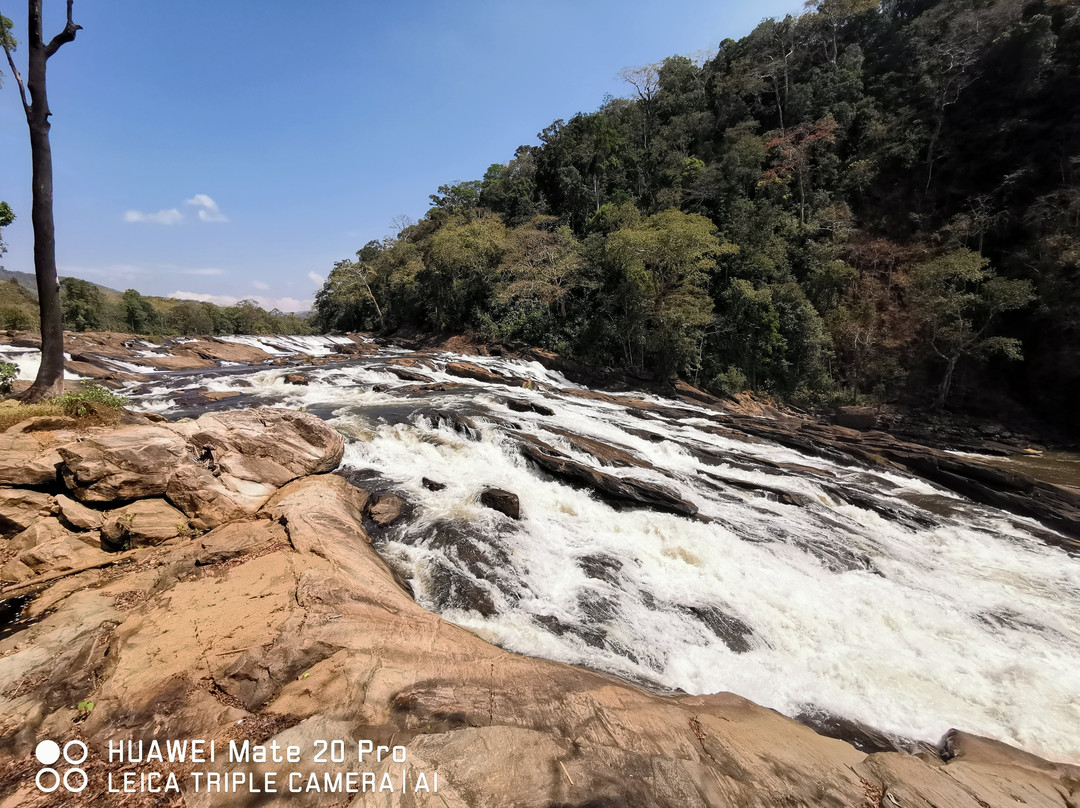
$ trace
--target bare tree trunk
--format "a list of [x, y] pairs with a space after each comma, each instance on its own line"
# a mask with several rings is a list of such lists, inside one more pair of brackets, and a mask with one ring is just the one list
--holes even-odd
[[959, 357], [959, 354], [948, 357], [945, 375], [939, 388], [938, 394], [933, 406], [935, 410], [942, 410], [951, 387], [952, 380]]
[[42, 32], [42, 0], [28, 0], [28, 72], [25, 88], [14, 66], [10, 51], [7, 55], [20, 89], [29, 129], [32, 164], [32, 222], [34, 234], [34, 260], [39, 303], [41, 338], [41, 361], [35, 381], [22, 397], [23, 401], [32, 402], [62, 393], [63, 387], [64, 358], [63, 332], [55, 251], [55, 233], [53, 209], [53, 171], [49, 133], [51, 127], [46, 88], [46, 62], [62, 45], [74, 40], [80, 27], [72, 22], [73, 0], [67, 1], [67, 23], [64, 29], [46, 44]]

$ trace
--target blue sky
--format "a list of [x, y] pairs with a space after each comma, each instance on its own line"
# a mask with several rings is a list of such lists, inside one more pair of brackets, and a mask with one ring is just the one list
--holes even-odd
[[[246, 297], [287, 310], [304, 309], [336, 259], [349, 258], [368, 240], [388, 235], [395, 215], [422, 216], [439, 184], [481, 177], [488, 164], [506, 161], [551, 121], [598, 108], [605, 94], [626, 95], [628, 87], [615, 75], [621, 68], [714, 48], [723, 38], [743, 36], [763, 18], [798, 12], [803, 4], [789, 0], [667, 0], [663, 2], [584, 0], [545, 2], [311, 2], [190, 0], [180, 3], [75, 0], [75, 21], [85, 29], [48, 62], [59, 271], [119, 289], [134, 287], [147, 294], [197, 293], [225, 303]], [[10, 203], [19, 219], [3, 233], [10, 250], [0, 261], [8, 270], [32, 271], [29, 140], [16, 86], [5, 63], [0, 105], [0, 198]], [[25, 39], [25, 2], [0, 0], [0, 12], [15, 21], [17, 39]], [[45, 0], [47, 37], [63, 28], [63, 0]], [[16, 52], [16, 64], [24, 71], [26, 53]]]

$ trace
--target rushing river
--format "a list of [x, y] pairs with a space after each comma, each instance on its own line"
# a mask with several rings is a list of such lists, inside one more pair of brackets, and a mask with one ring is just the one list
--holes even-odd
[[[390, 371], [386, 360], [406, 353], [392, 348], [347, 363], [304, 369], [308, 386], [287, 385], [282, 377], [297, 367], [236, 368], [208, 373], [164, 373], [129, 390], [137, 407], [183, 415], [179, 387], [243, 393], [235, 402], [310, 409], [326, 418], [349, 438], [343, 468], [399, 494], [413, 506], [412, 516], [377, 539], [379, 552], [409, 581], [420, 604], [508, 649], [604, 670], [648, 685], [697, 693], [732, 691], [792, 716], [826, 712], [875, 727], [901, 738], [935, 740], [950, 726], [994, 737], [1057, 760], [1080, 762], [1080, 560], [1034, 537], [1024, 520], [962, 499], [916, 478], [807, 456], [782, 446], [717, 434], [709, 409], [643, 396], [666, 407], [652, 413], [572, 394], [577, 386], [537, 363], [436, 353], [433, 365], [408, 368], [432, 382], [464, 382], [442, 368], [455, 358], [534, 383], [524, 386], [482, 384], [426, 391]], [[641, 463], [605, 471], [664, 486], [698, 507], [698, 518], [623, 505], [560, 481], [527, 462], [519, 449], [522, 434], [540, 439], [583, 466], [599, 465], [568, 433], [620, 448]], [[480, 504], [478, 494], [493, 485], [520, 497], [519, 522]], [[327, 353], [325, 337], [271, 344], [274, 353]], [[887, 506], [897, 518], [839, 500], [838, 489]], [[432, 410], [470, 417], [475, 430], [438, 416]], [[511, 410], [507, 400], [539, 403], [541, 412]], [[266, 340], [236, 338], [266, 348]]]

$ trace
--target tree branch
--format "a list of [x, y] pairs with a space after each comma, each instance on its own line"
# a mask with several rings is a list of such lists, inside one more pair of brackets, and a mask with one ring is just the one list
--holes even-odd
[[75, 24], [72, 19], [73, 4], [74, 0], [67, 0], [67, 21], [65, 27], [60, 33], [53, 37], [46, 48], [45, 52], [46, 60], [58, 51], [62, 45], [75, 40], [77, 31], [82, 30], [82, 26]]
[[[8, 45], [7, 30], [0, 31], [0, 39], [7, 58], [8, 63], [19, 88], [20, 95], [25, 112], [29, 112], [30, 107], [27, 101], [25, 86], [22, 78], [16, 66], [10, 49]], [[0, 17], [4, 17], [1, 13]]]

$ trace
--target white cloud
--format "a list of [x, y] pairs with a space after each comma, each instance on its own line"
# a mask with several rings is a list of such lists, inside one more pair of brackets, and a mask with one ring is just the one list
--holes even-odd
[[307, 276], [311, 282], [318, 286], [322, 286], [325, 280], [325, 278], [313, 271], [309, 271]]
[[258, 305], [267, 310], [277, 309], [283, 312], [305, 312], [311, 310], [313, 303], [312, 299], [302, 300], [290, 297], [272, 298], [258, 295], [242, 298], [229, 295], [215, 295], [180, 291], [176, 291], [167, 295], [170, 299], [189, 300], [203, 302], [209, 302], [222, 306], [229, 306], [234, 305], [242, 299], [250, 299], [255, 301]]
[[183, 220], [183, 214], [176, 208], [162, 210], [155, 213], [147, 213], [136, 210], [129, 210], [124, 215], [124, 222], [135, 223], [142, 222], [166, 225], [173, 225], [177, 224]]
[[265, 291], [269, 289], [269, 285], [263, 282], [259, 281], [253, 281], [251, 284], [256, 290]]
[[229, 221], [228, 217], [222, 213], [217, 203], [209, 196], [205, 194], [197, 194], [186, 201], [186, 204], [198, 207], [198, 215], [200, 220], [206, 222], [219, 222], [223, 223]]

